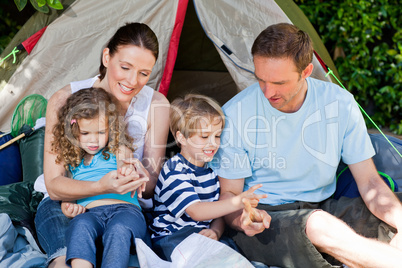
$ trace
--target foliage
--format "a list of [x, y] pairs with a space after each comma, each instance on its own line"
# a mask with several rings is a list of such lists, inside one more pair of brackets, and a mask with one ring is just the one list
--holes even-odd
[[4, 49], [10, 42], [14, 36], [18, 31], [21, 27], [16, 21], [11, 18], [8, 12], [2, 9], [0, 9], [0, 53], [2, 53]]
[[[45, 13], [49, 12], [49, 7], [58, 10], [63, 9], [63, 6], [59, 0], [30, 0], [31, 5], [37, 10], [41, 12]], [[28, 0], [14, 0], [14, 2], [18, 9], [20, 11], [24, 9], [26, 5]]]
[[[321, 37], [328, 51], [332, 54], [339, 73], [341, 81], [355, 97], [358, 102], [379, 126], [388, 128], [398, 135], [402, 135], [402, 19], [402, 12], [398, 0], [346, 0], [342, 1], [332, 0], [295, 0], [296, 4], [300, 7], [309, 19]], [[368, 127], [373, 127], [371, 123], [367, 120]]]
[[[27, 6], [28, 0], [0, 0], [0, 53], [2, 53], [5, 48], [10, 42], [15, 35], [20, 29], [25, 22], [37, 11], [47, 13], [51, 10], [49, 8], [57, 9], [58, 10], [63, 9], [62, 0], [30, 0], [30, 5]], [[10, 3], [14, 1], [14, 4]]]

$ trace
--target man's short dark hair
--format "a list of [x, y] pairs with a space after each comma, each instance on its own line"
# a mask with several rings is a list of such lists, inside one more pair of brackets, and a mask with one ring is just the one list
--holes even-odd
[[251, 52], [253, 57], [260, 56], [270, 58], [289, 58], [293, 60], [300, 74], [312, 61], [314, 51], [312, 41], [308, 34], [290, 23], [279, 23], [279, 24], [275, 24], [268, 27], [260, 33], [254, 42]]

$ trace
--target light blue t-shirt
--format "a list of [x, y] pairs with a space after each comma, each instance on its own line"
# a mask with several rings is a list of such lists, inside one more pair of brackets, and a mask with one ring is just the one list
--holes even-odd
[[319, 202], [328, 198], [334, 193], [336, 184], [335, 176], [337, 167], [341, 158], [347, 164], [353, 164], [371, 158], [375, 153], [372, 145], [361, 113], [352, 95], [335, 84], [309, 78], [307, 80], [308, 88], [305, 100], [300, 109], [294, 113], [284, 113], [272, 107], [257, 83], [250, 86], [238, 94], [222, 107], [226, 116], [226, 125], [221, 137], [221, 146], [210, 165], [221, 178], [234, 179], [245, 178], [245, 190], [261, 182], [264, 186], [255, 193], [265, 193], [269, 196], [259, 202], [263, 204], [277, 205], [296, 201]]
[[[96, 154], [94, 156], [90, 164], [88, 165], [84, 165], [84, 161], [81, 162], [80, 165], [75, 168], [70, 167], [70, 170], [75, 180], [88, 181], [96, 181], [100, 180], [103, 176], [112, 171], [117, 169], [117, 164], [116, 157], [113, 153], [109, 153], [110, 156], [108, 160], [105, 160], [101, 150]], [[141, 210], [137, 197], [137, 192], [132, 199], [131, 197], [131, 192], [122, 195], [113, 193], [109, 194], [98, 195], [90, 197], [77, 200], [77, 204], [79, 204], [85, 207], [90, 203], [96, 200], [105, 199], [115, 199], [125, 201], [137, 205]]]

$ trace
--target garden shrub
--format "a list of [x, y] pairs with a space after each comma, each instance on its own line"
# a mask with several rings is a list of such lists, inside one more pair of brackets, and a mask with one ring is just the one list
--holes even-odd
[[[355, 97], [357, 101], [381, 128], [388, 128], [396, 134], [402, 135], [402, 12], [398, 0], [346, 0], [342, 1], [332, 0], [295, 0], [296, 4], [300, 7], [311, 22], [322, 39], [329, 52], [332, 56], [340, 76], [340, 80]], [[374, 127], [366, 117], [367, 125], [370, 129]]]

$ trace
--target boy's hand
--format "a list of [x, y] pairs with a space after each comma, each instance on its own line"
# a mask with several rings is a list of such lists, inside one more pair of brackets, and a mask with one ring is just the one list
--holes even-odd
[[218, 242], [219, 238], [217, 232], [211, 229], [202, 229], [199, 233], [199, 234], [214, 240], [217, 240]]
[[244, 208], [244, 199], [247, 199], [249, 205], [250, 203], [251, 207], [255, 207], [257, 206], [260, 199], [268, 197], [267, 196], [267, 194], [255, 194], [254, 191], [262, 187], [262, 184], [258, 184], [251, 187], [246, 191], [243, 192], [234, 198], [237, 200], [235, 201], [240, 208]]
[[62, 201], [64, 202], [61, 203], [61, 208], [64, 215], [69, 218], [73, 218], [78, 215], [84, 213], [86, 210], [87, 209], [83, 206], [75, 203]]

